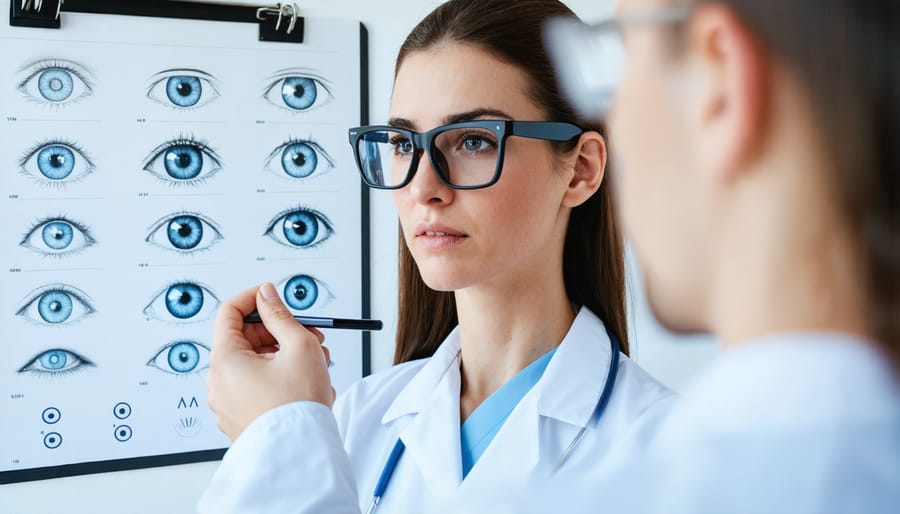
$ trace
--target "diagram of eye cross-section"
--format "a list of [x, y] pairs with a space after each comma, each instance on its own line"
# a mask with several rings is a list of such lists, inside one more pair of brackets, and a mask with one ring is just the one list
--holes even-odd
[[[365, 105], [361, 86], [363, 33], [358, 22], [324, 19], [317, 37], [303, 43], [258, 41], [252, 24], [197, 24], [191, 38], [167, 38], [171, 19], [71, 13], [63, 30], [47, 31], [0, 25], [5, 58], [0, 74], [0, 216], [5, 221], [0, 230], [0, 312], [8, 341], [0, 366], [3, 417], [17, 422], [0, 424], [0, 483], [104, 470], [107, 462], [125, 460], [133, 467], [218, 458], [227, 444], [205, 402], [204, 372], [209, 368], [214, 318], [221, 303], [242, 290], [265, 281], [272, 282], [295, 314], [360, 317], [367, 293], [364, 196], [346, 139], [346, 128], [358, 125]], [[333, 382], [340, 391], [365, 373], [363, 334], [327, 333], [331, 349]], [[212, 39], [227, 42], [226, 46], [208, 44]]]

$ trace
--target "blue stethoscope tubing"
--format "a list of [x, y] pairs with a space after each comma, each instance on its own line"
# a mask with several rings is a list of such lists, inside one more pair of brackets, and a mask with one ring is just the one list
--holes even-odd
[[[611, 357], [606, 380], [602, 391], [591, 417], [590, 422], [581, 428], [564, 452], [554, 471], [558, 471], [568, 459], [586, 432], [588, 426], [596, 426], [606, 409], [610, 399], [618, 373], [619, 361], [619, 355], [621, 346], [616, 335], [607, 327], [606, 329], [610, 343]], [[368, 514], [373, 514], [384, 495], [392, 475], [402, 454], [405, 450], [405, 444], [398, 438], [385, 464], [374, 490], [372, 499], [366, 512]]]

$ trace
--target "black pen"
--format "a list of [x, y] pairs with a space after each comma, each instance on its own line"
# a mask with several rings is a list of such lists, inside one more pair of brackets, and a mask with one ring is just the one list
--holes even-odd
[[[294, 319], [303, 325], [308, 327], [373, 331], [382, 330], [383, 324], [381, 320], [365, 319], [347, 319], [322, 317], [300, 316], [294, 315]], [[255, 311], [244, 318], [244, 323], [262, 323], [259, 313]]]

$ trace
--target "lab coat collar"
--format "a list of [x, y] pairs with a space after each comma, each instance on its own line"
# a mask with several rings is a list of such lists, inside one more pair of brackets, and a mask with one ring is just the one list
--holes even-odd
[[611, 360], [610, 341], [604, 324], [589, 308], [581, 307], [569, 331], [561, 343], [546, 369], [542, 378], [536, 386], [538, 393], [538, 414], [579, 427], [587, 426], [602, 393], [607, 377]]

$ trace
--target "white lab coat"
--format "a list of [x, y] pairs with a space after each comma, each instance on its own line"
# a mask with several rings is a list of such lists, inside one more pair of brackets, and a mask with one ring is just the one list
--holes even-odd
[[610, 342], [600, 319], [583, 307], [538, 382], [522, 399], [468, 475], [462, 481], [459, 408], [460, 385], [459, 336], [454, 330], [431, 358], [399, 365], [360, 381], [338, 399], [333, 413], [318, 403], [302, 402], [281, 406], [255, 420], [230, 447], [197, 508], [203, 513], [357, 513], [366, 509], [390, 451], [400, 436], [407, 447], [397, 466], [378, 513], [415, 513], [441, 512], [470, 494], [476, 497], [506, 489], [519, 494], [526, 484], [534, 482], [544, 494], [567, 487], [573, 477], [593, 477], [602, 481], [605, 457], [615, 446], [620, 433], [629, 432], [631, 440], [649, 439], [675, 395], [620, 354], [619, 372], [607, 410], [597, 426], [591, 426], [565, 465], [550, 480], [549, 476], [580, 429], [588, 424], [606, 380], [610, 359]]
[[895, 514], [900, 512], [900, 387], [897, 373], [878, 352], [875, 344], [836, 334], [780, 334], [743, 344], [726, 351], [687, 388], [658, 429], [654, 440], [619, 461], [615, 479], [599, 483], [589, 478], [574, 485], [566, 496], [544, 496], [521, 503], [501, 498], [482, 498], [480, 504], [503, 503], [506, 512], [541, 512], [594, 513], [603, 504], [605, 512], [627, 512], [631, 514]]

